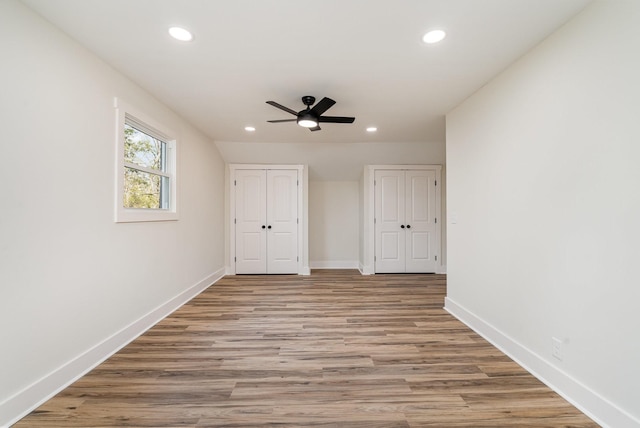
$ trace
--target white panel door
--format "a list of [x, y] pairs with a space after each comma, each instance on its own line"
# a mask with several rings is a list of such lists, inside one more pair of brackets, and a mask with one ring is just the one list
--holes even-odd
[[436, 202], [435, 187], [436, 174], [433, 170], [410, 170], [405, 172], [405, 213], [406, 257], [405, 272], [436, 272], [436, 262], [435, 257], [437, 253], [436, 224], [436, 212], [435, 208]]
[[266, 206], [267, 228], [267, 273], [298, 273], [298, 268], [298, 195], [298, 170], [267, 170], [267, 191]]
[[376, 170], [374, 177], [375, 193], [374, 197], [375, 203], [375, 272], [379, 273], [400, 272], [405, 272], [405, 254], [406, 250], [404, 221], [405, 213], [405, 175], [403, 170]]
[[438, 249], [436, 222], [436, 172], [432, 170], [374, 170], [374, 195], [375, 273], [436, 272], [437, 264], [436, 256]]
[[244, 274], [267, 273], [267, 255], [266, 202], [267, 198], [266, 189], [266, 170], [236, 170], [235, 177], [236, 236], [235, 253], [236, 274]]

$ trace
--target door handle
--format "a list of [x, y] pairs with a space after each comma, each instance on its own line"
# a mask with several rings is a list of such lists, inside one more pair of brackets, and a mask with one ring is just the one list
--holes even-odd
[[406, 226], [408, 230], [409, 229], [412, 227], [409, 225]]
[[267, 227], [264, 225], [262, 225], [261, 228], [264, 229]]
[[405, 228], [405, 225], [403, 225], [399, 226], [403, 229]]

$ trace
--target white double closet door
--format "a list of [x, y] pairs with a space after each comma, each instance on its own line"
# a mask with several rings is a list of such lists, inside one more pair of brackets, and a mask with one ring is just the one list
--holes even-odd
[[375, 273], [436, 272], [437, 264], [436, 256], [438, 252], [436, 206], [436, 172], [431, 170], [375, 170], [374, 183], [375, 188], [374, 199], [375, 219], [374, 223], [375, 245]]
[[298, 272], [298, 170], [267, 170], [251, 169], [245, 170], [237, 169], [235, 174], [235, 269], [237, 274], [285, 274]]

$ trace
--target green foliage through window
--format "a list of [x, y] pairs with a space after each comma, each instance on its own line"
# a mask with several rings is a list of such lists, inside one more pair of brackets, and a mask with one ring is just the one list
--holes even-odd
[[169, 177], [164, 174], [167, 170], [167, 144], [160, 140], [125, 123], [124, 158], [125, 163], [124, 176], [124, 184], [123, 207], [128, 208], [167, 209], [169, 205], [168, 197], [169, 183]]

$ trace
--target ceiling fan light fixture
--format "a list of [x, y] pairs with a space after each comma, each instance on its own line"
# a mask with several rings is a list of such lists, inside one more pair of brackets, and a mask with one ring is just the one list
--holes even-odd
[[312, 120], [308, 119], [303, 119], [298, 121], [298, 125], [303, 126], [301, 127], [311, 128], [319, 125], [318, 124], [318, 123]]
[[313, 116], [309, 114], [305, 114], [300, 117], [297, 121], [298, 125], [299, 125], [306, 128], [312, 128], [318, 126], [318, 122]]

